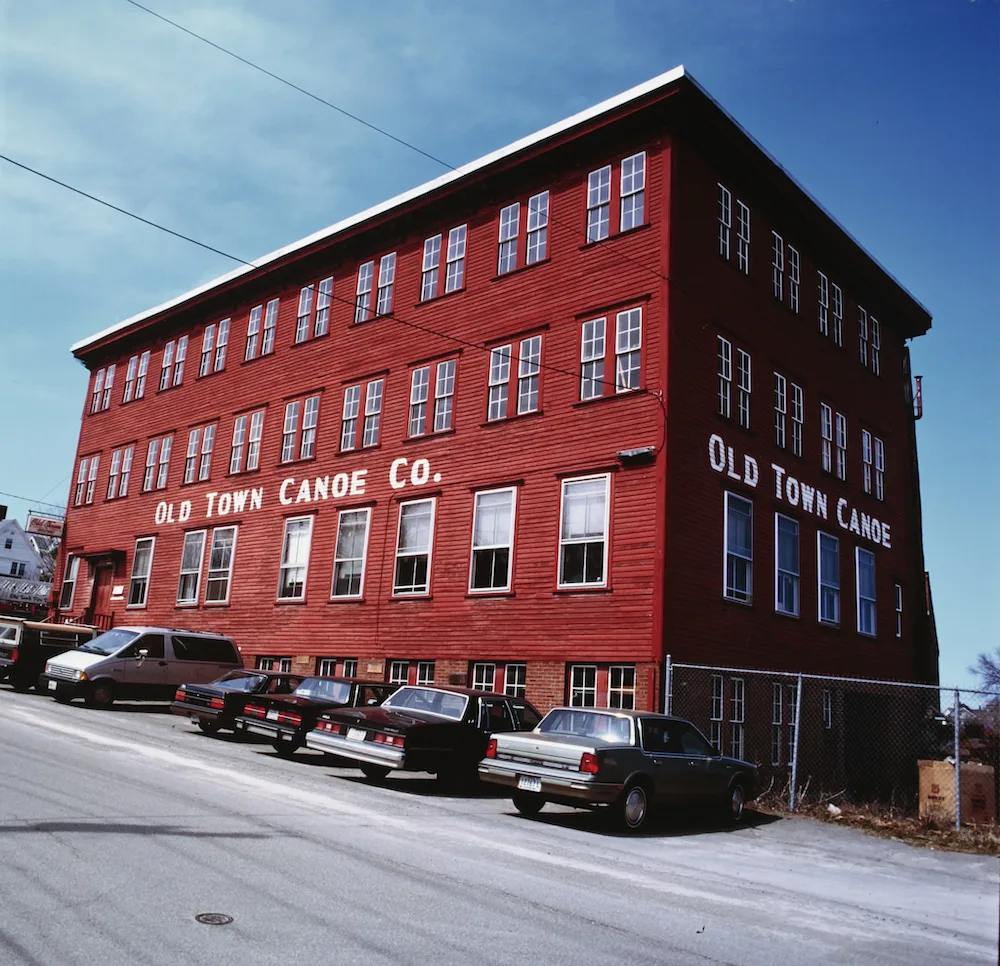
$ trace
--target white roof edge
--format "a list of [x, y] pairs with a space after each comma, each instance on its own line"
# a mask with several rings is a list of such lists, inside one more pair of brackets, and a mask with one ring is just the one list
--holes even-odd
[[790, 182], [862, 252], [876, 267], [930, 317], [930, 311], [918, 300], [832, 216], [828, 210], [701, 85], [682, 64], [623, 92], [420, 185], [272, 252], [156, 306], [138, 313], [72, 345], [69, 350], [74, 353], [148, 318], [175, 307], [216, 287], [255, 270], [318, 241], [330, 238], [369, 219], [398, 207], [549, 138], [564, 132], [685, 77], [772, 163], [788, 178]]
[[72, 345], [70, 351], [74, 353], [106, 337], [185, 302], [214, 288], [321, 240], [330, 238], [367, 220], [413, 200], [516, 153], [668, 85], [686, 75], [685, 67], [680, 65], [608, 99], [444, 174], [436, 178], [338, 222], [255, 260], [251, 266], [242, 266], [163, 303], [132, 316]]

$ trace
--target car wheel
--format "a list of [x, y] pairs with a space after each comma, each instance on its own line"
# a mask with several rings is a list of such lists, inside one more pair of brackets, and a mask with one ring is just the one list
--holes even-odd
[[104, 708], [108, 707], [114, 703], [114, 682], [101, 680], [95, 683], [91, 688], [89, 693], [86, 698], [86, 704], [91, 707]]
[[365, 777], [374, 781], [379, 781], [383, 779], [388, 775], [390, 770], [388, 767], [374, 764], [361, 764], [360, 768]]
[[530, 817], [536, 816], [542, 809], [547, 802], [539, 793], [515, 791], [512, 797], [513, 804], [517, 811], [523, 815]]
[[738, 824], [743, 820], [745, 812], [745, 791], [743, 785], [739, 782], [734, 782], [730, 788], [726, 808], [726, 814], [729, 821], [733, 824]]
[[645, 824], [649, 814], [649, 799], [646, 787], [640, 783], [636, 783], [627, 787], [623, 792], [617, 804], [618, 819], [627, 832], [638, 832]]
[[197, 723], [198, 728], [204, 733], [210, 735], [216, 735], [220, 729], [219, 723], [215, 721], [205, 720], [199, 720]]
[[22, 693], [28, 692], [35, 682], [28, 677], [20, 676], [11, 677], [11, 684], [15, 692]]
[[277, 754], [283, 758], [291, 758], [299, 748], [300, 744], [294, 741], [285, 741], [279, 738], [273, 741], [272, 745]]
[[72, 699], [70, 695], [63, 693], [56, 692], [53, 696], [56, 702], [62, 704], [67, 704], [71, 703]]

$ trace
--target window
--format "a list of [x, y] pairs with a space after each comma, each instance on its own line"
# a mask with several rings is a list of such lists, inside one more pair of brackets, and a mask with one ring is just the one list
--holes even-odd
[[772, 726], [771, 759], [772, 765], [781, 765], [783, 744], [782, 729], [782, 718], [783, 704], [782, 700], [783, 688], [781, 683], [772, 683]]
[[729, 341], [720, 336], [717, 340], [718, 346], [718, 413], [727, 418], [731, 418], [732, 378], [732, 347]]
[[822, 469], [827, 472], [832, 472], [832, 447], [833, 435], [832, 424], [832, 410], [830, 406], [821, 402], [821, 427], [822, 449]]
[[839, 539], [820, 531], [817, 536], [818, 554], [819, 611], [818, 616], [819, 622], [837, 625], [840, 621]]
[[357, 659], [344, 659], [342, 671], [342, 676], [350, 678], [357, 677], [358, 671], [358, 663]]
[[408, 682], [409, 666], [409, 661], [399, 660], [392, 660], [389, 665], [389, 683], [396, 685], [406, 685]]
[[92, 503], [95, 485], [97, 469], [99, 462], [99, 455], [88, 458], [83, 458], [79, 465], [74, 497], [74, 505], [78, 506]]
[[720, 183], [718, 187], [718, 230], [719, 254], [728, 261], [730, 257], [730, 244], [732, 220], [731, 192]]
[[836, 474], [839, 479], [846, 480], [846, 472], [847, 422], [845, 417], [839, 413], [835, 413], [836, 437]]
[[[259, 410], [251, 414], [237, 416], [234, 422], [234, 428], [231, 449], [229, 473], [233, 474], [255, 470], [259, 467], [260, 447], [262, 436], [264, 416], [264, 410]], [[249, 422], [249, 442], [247, 438], [247, 432]]]
[[292, 669], [292, 657], [285, 657], [257, 656], [255, 663], [255, 670], [274, 671], [285, 674], [291, 673]]
[[138, 538], [135, 544], [128, 602], [128, 607], [142, 607], [146, 605], [155, 538]]
[[884, 486], [885, 466], [884, 445], [882, 439], [875, 437], [874, 442], [875, 468], [875, 495], [878, 500], [884, 500]]
[[862, 433], [863, 486], [865, 493], [872, 494], [872, 479], [873, 457], [872, 434], [867, 430], [863, 428]]
[[173, 364], [173, 358], [176, 345], [175, 341], [170, 341], [165, 345], [161, 363], [161, 371], [159, 385], [159, 390], [162, 391], [170, 387]]
[[267, 303], [265, 317], [264, 328], [260, 356], [272, 353], [274, 348], [277, 317], [279, 305], [279, 299], [272, 299]]
[[587, 216], [587, 243], [594, 242], [607, 238], [609, 233], [610, 209], [611, 166], [607, 165], [590, 173], [588, 177]]
[[321, 658], [317, 660], [316, 672], [317, 676], [328, 677], [336, 676], [336, 670], [337, 658]]
[[823, 689], [822, 694], [822, 707], [823, 725], [825, 729], [832, 729], [833, 723], [833, 709], [832, 692], [828, 689]]
[[434, 683], [435, 661], [421, 661], [417, 663], [415, 684], [420, 685], [428, 686]]
[[[159, 454], [157, 465], [155, 488], [162, 489], [166, 487], [169, 467], [169, 463], [172, 447], [172, 436], [166, 436], [160, 441]], [[147, 464], [147, 473], [149, 468]]]
[[898, 584], [894, 584], [895, 610], [895, 637], [900, 639], [903, 635], [902, 631], [903, 601], [902, 587]]
[[313, 518], [311, 516], [285, 520], [283, 545], [279, 575], [278, 600], [304, 600], [310, 548]]
[[787, 386], [785, 377], [775, 371], [774, 376], [775, 444], [781, 448], [786, 448]]
[[412, 437], [421, 436], [426, 433], [426, 426], [427, 404], [429, 393], [430, 367], [426, 366], [414, 370], [411, 374], [410, 407], [408, 426], [408, 435]]
[[560, 532], [559, 587], [586, 586], [605, 586], [607, 582], [608, 520], [610, 475], [562, 481]]
[[843, 346], [843, 297], [841, 287], [833, 283], [832, 288], [833, 341], [837, 346]]
[[314, 291], [315, 285], [309, 285], [301, 288], [297, 312], [295, 339], [296, 344], [304, 341], [309, 337]]
[[597, 685], [597, 667], [593, 665], [570, 665], [570, 696], [569, 705], [575, 707], [596, 707]]
[[530, 265], [544, 260], [547, 256], [547, 231], [549, 216], [549, 191], [545, 190], [529, 198], [528, 205], [526, 259], [526, 264]]
[[318, 294], [315, 300], [315, 319], [313, 319], [313, 307], [316, 285], [308, 285], [301, 289], [296, 321], [295, 342], [299, 343], [308, 340], [312, 327], [312, 337], [318, 337], [328, 333], [330, 305], [333, 291], [333, 276], [320, 281], [318, 285]]
[[331, 595], [334, 598], [360, 598], [363, 594], [363, 583], [370, 515], [370, 508], [339, 511], [337, 540], [335, 549]]
[[10, 576], [17, 577], [23, 577], [26, 571], [26, 567], [25, 563], [16, 561], [11, 562]]
[[[298, 459], [309, 459], [315, 455], [315, 444], [318, 421], [319, 395], [307, 397], [304, 401], [296, 400], [286, 404], [282, 438], [281, 463], [288, 462]], [[302, 415], [300, 432], [299, 423], [300, 410]]]
[[508, 663], [505, 668], [504, 683], [504, 694], [514, 697], [524, 698], [526, 691], [526, 664], [522, 663]]
[[790, 245], [787, 248], [789, 276], [788, 280], [789, 300], [789, 306], [793, 312], [798, 313], [799, 309], [800, 269], [800, 260], [798, 251]]
[[124, 386], [122, 402], [126, 403], [132, 400], [139, 355], [134, 355], [129, 359]]
[[737, 349], [737, 356], [738, 390], [737, 394], [739, 423], [741, 427], [750, 429], [750, 403], [752, 386], [751, 371], [751, 356], [742, 349]]
[[106, 373], [103, 392], [101, 400], [101, 410], [107, 410], [110, 405], [111, 395], [117, 366], [113, 364], [108, 367]]
[[462, 288], [464, 281], [464, 266], [466, 251], [467, 226], [463, 225], [452, 229], [449, 233], [446, 266], [445, 294]]
[[490, 353], [488, 390], [488, 406], [487, 421], [493, 421], [507, 417], [508, 397], [508, 386], [510, 374], [510, 362], [512, 346], [509, 344], [504, 346], [493, 348]]
[[369, 261], [364, 263], [359, 267], [357, 280], [356, 297], [355, 323], [367, 321], [370, 317], [371, 297], [374, 269], [374, 261]]
[[247, 333], [245, 351], [245, 361], [249, 361], [257, 357], [260, 337], [260, 326], [263, 310], [263, 305], [258, 305], [251, 309], [248, 321]]
[[750, 228], [750, 208], [741, 201], [737, 201], [737, 267], [746, 274], [749, 274]]
[[859, 633], [871, 636], [876, 636], [876, 598], [875, 575], [875, 559], [873, 553], [856, 547], [857, 595], [857, 628]]
[[520, 344], [518, 365], [517, 402], [517, 413], [521, 414], [538, 411], [539, 407], [540, 360], [542, 339], [541, 334], [522, 340]]
[[436, 501], [432, 498], [400, 504], [393, 589], [394, 595], [419, 595], [428, 594], [431, 559], [432, 536]]
[[122, 449], [113, 450], [106, 499], [110, 500], [116, 498], [119, 482], [122, 454]]
[[874, 316], [870, 317], [871, 335], [870, 358], [871, 356], [871, 370], [876, 376], [880, 375], [880, 350], [881, 346], [880, 333], [880, 323]]
[[724, 596], [729, 599], [745, 603], [752, 603], [753, 528], [752, 524], [753, 506], [751, 502], [733, 493], [727, 491], [725, 495], [726, 516], [725, 521], [725, 536], [726, 558]]
[[[452, 428], [453, 401], [455, 385], [455, 360], [446, 360], [436, 365], [432, 432], [448, 431]], [[422, 436], [427, 432], [427, 408], [430, 390], [429, 385], [433, 364], [413, 370], [411, 378], [410, 409], [407, 434], [411, 437]]]
[[225, 319], [219, 323], [213, 371], [218, 372], [224, 368], [227, 348], [230, 323], [230, 319]]
[[233, 526], [216, 528], [213, 530], [206, 585], [205, 603], [228, 603], [229, 594], [234, 558], [237, 528]]
[[783, 303], [784, 291], [784, 278], [785, 264], [784, 241], [778, 233], [772, 231], [772, 291], [774, 298]]
[[608, 708], [635, 709], [635, 665], [613, 665], [609, 668], [608, 687]]
[[199, 368], [199, 376], [206, 376], [211, 372], [216, 326], [214, 323], [207, 326], [203, 334], [201, 354]]
[[211, 460], [216, 427], [214, 424], [203, 428], [195, 428], [190, 431], [185, 459], [184, 478], [185, 484], [194, 482], [196, 478], [200, 482], [210, 478]]
[[491, 663], [477, 663], [473, 665], [472, 674], [472, 688], [475, 690], [492, 692], [495, 687], [496, 664]]
[[801, 387], [791, 383], [792, 395], [792, 410], [791, 417], [792, 451], [794, 455], [801, 457], [803, 452], [803, 426], [804, 416], [803, 391]]
[[421, 287], [421, 302], [434, 298], [438, 293], [438, 287], [442, 237], [440, 233], [425, 240], [423, 249]]
[[382, 407], [384, 379], [370, 381], [367, 386], [362, 441], [362, 447], [378, 446], [379, 436], [380, 416]]
[[390, 314], [392, 310], [393, 291], [396, 265], [396, 252], [383, 255], [380, 261], [376, 311], [377, 315], [383, 315]]
[[511, 566], [515, 505], [515, 489], [509, 488], [500, 490], [484, 491], [475, 494], [470, 579], [470, 592], [484, 592], [507, 591], [511, 585]]
[[72, 608], [75, 586], [78, 576], [80, 558], [69, 553], [66, 558], [63, 580], [59, 601], [59, 608], [67, 610]]
[[174, 361], [171, 384], [174, 387], [182, 385], [184, 367], [186, 359], [186, 353], [188, 342], [188, 335], [180, 337], [177, 341], [177, 349]]
[[645, 171], [646, 153], [643, 151], [624, 159], [621, 164], [620, 187], [620, 231], [624, 231], [644, 224]]
[[787, 746], [787, 760], [790, 765], [797, 759], [796, 739], [798, 720], [798, 692], [796, 684], [786, 686], [787, 697], [788, 721]]
[[345, 388], [342, 419], [341, 450], [345, 452], [356, 448], [356, 438], [357, 422], [360, 405], [360, 386], [356, 385]]
[[731, 732], [730, 737], [730, 756], [739, 759], [743, 759], [745, 704], [744, 697], [745, 693], [744, 680], [740, 678], [731, 678], [730, 715]]
[[868, 315], [867, 311], [859, 305], [858, 309], [859, 325], [859, 351], [860, 361], [863, 366], [867, 367], [869, 355], [870, 335]]
[[156, 479], [156, 467], [160, 443], [160, 439], [151, 439], [147, 446], [147, 453], [142, 488], [142, 492], [147, 492], [153, 489]]
[[800, 578], [799, 555], [799, 526], [797, 521], [780, 514], [775, 514], [775, 554], [776, 576], [775, 608], [777, 612], [797, 617], [799, 613], [799, 582]]
[[146, 350], [139, 356], [139, 365], [137, 371], [134, 398], [137, 400], [144, 397], [145, 386], [148, 370], [150, 355], [150, 351]]
[[603, 396], [603, 389], [606, 318], [600, 318], [583, 323], [581, 350], [581, 401]]
[[499, 218], [498, 257], [498, 275], [513, 271], [517, 266], [517, 246], [520, 216], [520, 204], [516, 202], [501, 209]]
[[712, 691], [710, 717], [710, 739], [713, 746], [721, 752], [723, 748], [721, 727], [723, 718], [725, 681], [722, 675], [712, 674]]
[[97, 372], [94, 379], [91, 404], [91, 413], [95, 413], [100, 410], [101, 404], [105, 372], [102, 367]]
[[198, 600], [206, 531], [202, 530], [185, 533], [180, 568], [176, 600], [177, 605], [196, 605]]
[[818, 320], [820, 333], [825, 336], [829, 336], [829, 283], [826, 275], [819, 271], [818, 276]]
[[616, 379], [615, 392], [620, 393], [640, 388], [640, 360], [642, 337], [642, 311], [640, 307], [616, 313]]

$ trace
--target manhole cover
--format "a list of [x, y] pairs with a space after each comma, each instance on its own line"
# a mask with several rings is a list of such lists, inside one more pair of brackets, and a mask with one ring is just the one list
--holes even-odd
[[203, 924], [214, 925], [226, 925], [233, 922], [233, 917], [222, 913], [208, 912], [210, 913], [202, 913], [195, 916], [196, 921]]

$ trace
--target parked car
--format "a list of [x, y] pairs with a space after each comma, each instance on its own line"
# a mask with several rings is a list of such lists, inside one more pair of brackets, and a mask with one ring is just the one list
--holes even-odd
[[321, 715], [315, 729], [305, 736], [308, 747], [359, 762], [362, 772], [371, 779], [382, 779], [392, 770], [423, 771], [437, 774], [440, 779], [453, 780], [466, 776], [475, 777], [477, 764], [485, 753], [490, 733], [531, 730], [540, 720], [538, 712], [523, 699], [454, 687], [402, 686], [378, 707], [346, 709]]
[[247, 701], [257, 695], [270, 695], [289, 694], [302, 683], [303, 676], [259, 670], [242, 669], [228, 672], [210, 684], [182, 684], [176, 691], [170, 709], [172, 713], [188, 717], [205, 733], [214, 734], [222, 729], [235, 730], [235, 720], [242, 712]]
[[386, 683], [349, 678], [307, 677], [290, 695], [261, 696], [247, 702], [235, 722], [236, 729], [270, 738], [276, 753], [288, 758], [303, 746], [306, 734], [315, 726], [318, 716], [328, 709], [349, 706], [378, 705], [396, 688]]
[[26, 620], [4, 616], [0, 621], [0, 680], [5, 680], [11, 684], [15, 691], [24, 692], [33, 687], [38, 688], [39, 679], [47, 659], [84, 644], [100, 632], [96, 628], [80, 624], [61, 624]]
[[242, 667], [242, 660], [232, 640], [225, 636], [204, 632], [148, 626], [121, 626], [101, 634], [74, 651], [68, 651], [48, 660], [41, 680], [42, 688], [61, 702], [68, 702], [77, 697], [83, 697], [88, 705], [102, 707], [110, 706], [116, 698], [170, 699], [181, 683], [209, 683], [228, 671]]
[[642, 828], [654, 806], [663, 804], [716, 806], [735, 823], [743, 817], [745, 804], [756, 795], [757, 772], [755, 764], [721, 755], [695, 726], [686, 720], [640, 711], [609, 710], [560, 707], [550, 711], [530, 735], [498, 734], [490, 742], [478, 772], [483, 780], [513, 788], [513, 804], [523, 815], [536, 815], [547, 802], [586, 808], [609, 806], [629, 832]]

